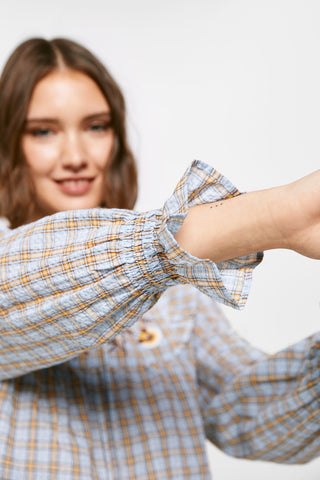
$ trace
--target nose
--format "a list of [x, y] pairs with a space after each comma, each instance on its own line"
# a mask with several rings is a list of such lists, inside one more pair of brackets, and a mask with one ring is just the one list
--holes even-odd
[[69, 169], [76, 172], [86, 167], [88, 163], [87, 155], [83, 144], [80, 135], [75, 133], [71, 133], [66, 135], [64, 139], [62, 151], [62, 163], [64, 168]]

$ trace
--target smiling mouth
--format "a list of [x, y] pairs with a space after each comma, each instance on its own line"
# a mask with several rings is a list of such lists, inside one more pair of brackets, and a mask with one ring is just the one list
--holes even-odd
[[94, 178], [81, 178], [77, 179], [73, 179], [57, 180], [55, 181], [61, 191], [66, 194], [75, 196], [80, 195], [87, 193], [90, 189], [94, 180]]

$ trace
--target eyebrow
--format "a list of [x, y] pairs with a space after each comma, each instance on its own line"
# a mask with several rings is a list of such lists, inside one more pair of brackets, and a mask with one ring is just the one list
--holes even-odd
[[[44, 117], [36, 117], [34, 118], [27, 118], [25, 122], [28, 124], [33, 123], [58, 123], [59, 120], [54, 118]], [[111, 112], [109, 111], [103, 111], [105, 112], [100, 112], [94, 113], [83, 118], [83, 121], [90, 121], [95, 119], [102, 118], [100, 117], [111, 119]]]

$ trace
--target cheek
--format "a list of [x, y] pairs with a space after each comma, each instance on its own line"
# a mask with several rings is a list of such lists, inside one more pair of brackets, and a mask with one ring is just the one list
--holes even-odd
[[35, 175], [39, 175], [46, 174], [51, 171], [55, 164], [55, 160], [57, 156], [57, 146], [52, 143], [41, 144], [34, 142], [32, 138], [27, 138], [22, 140], [22, 149], [26, 162], [30, 169], [31, 173]]
[[90, 142], [90, 146], [88, 146], [88, 152], [90, 152], [90, 156], [93, 161], [98, 169], [104, 170], [110, 159], [114, 143], [114, 139], [113, 135], [99, 141], [94, 141]]

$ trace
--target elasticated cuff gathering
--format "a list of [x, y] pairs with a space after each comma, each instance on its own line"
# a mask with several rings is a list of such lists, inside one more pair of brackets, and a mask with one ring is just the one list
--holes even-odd
[[247, 301], [251, 283], [253, 269], [263, 260], [263, 252], [259, 252], [220, 263], [199, 259], [180, 248], [174, 237], [182, 224], [189, 210], [192, 206], [216, 201], [241, 195], [239, 191], [233, 186], [231, 182], [216, 170], [205, 163], [195, 160], [187, 170], [171, 196], [164, 205], [162, 212], [162, 221], [158, 236], [159, 242], [164, 252], [173, 274], [176, 278], [177, 283], [193, 284], [200, 290], [214, 299], [236, 309], [242, 309]]

